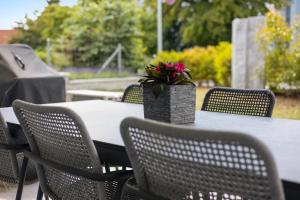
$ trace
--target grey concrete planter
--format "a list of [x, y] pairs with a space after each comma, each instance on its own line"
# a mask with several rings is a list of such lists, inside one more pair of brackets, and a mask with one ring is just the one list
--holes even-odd
[[192, 85], [167, 85], [164, 91], [156, 99], [153, 93], [152, 87], [148, 85], [144, 85], [143, 88], [144, 112], [144, 117], [150, 119], [177, 124], [184, 124], [193, 123], [195, 119], [196, 88]]

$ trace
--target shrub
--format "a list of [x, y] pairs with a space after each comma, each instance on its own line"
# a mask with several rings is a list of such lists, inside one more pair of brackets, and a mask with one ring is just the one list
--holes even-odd
[[232, 47], [230, 43], [226, 42], [221, 42], [216, 48], [216, 52], [214, 61], [214, 65], [216, 73], [216, 83], [219, 85], [226, 86], [230, 86], [231, 84], [231, 69], [232, 51]]
[[282, 89], [282, 86], [285, 85], [285, 89], [288, 88], [296, 88], [300, 86], [300, 39], [299, 24], [294, 23], [298, 21], [296, 19], [291, 28], [287, 23], [283, 17], [278, 13], [274, 11], [267, 13], [265, 25], [261, 27], [257, 35], [257, 41], [261, 51], [264, 55], [265, 67], [267, 86], [274, 90]]
[[213, 80], [217, 85], [230, 86], [231, 60], [231, 44], [227, 42], [221, 42], [218, 46], [196, 47], [179, 52], [172, 51], [168, 52], [162, 52], [156, 56], [152, 63], [153, 64], [158, 64], [159, 61], [166, 62], [181, 62], [185, 63], [190, 70], [194, 81], [200, 82]]

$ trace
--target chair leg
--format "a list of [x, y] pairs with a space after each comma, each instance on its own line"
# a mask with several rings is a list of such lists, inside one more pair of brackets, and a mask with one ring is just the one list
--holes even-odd
[[39, 184], [39, 186], [37, 196], [37, 200], [42, 200], [43, 196], [43, 192], [40, 186]]
[[108, 163], [105, 162], [105, 169], [106, 173], [110, 172], [110, 168]]
[[23, 188], [24, 183], [25, 179], [27, 166], [28, 162], [28, 158], [24, 157], [23, 160], [20, 173], [19, 178], [18, 188], [17, 189], [16, 200], [21, 200]]

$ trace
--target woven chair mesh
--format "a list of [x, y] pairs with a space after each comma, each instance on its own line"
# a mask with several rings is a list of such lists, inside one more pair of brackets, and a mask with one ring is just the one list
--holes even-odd
[[[21, 112], [29, 134], [33, 137], [41, 157], [61, 164], [90, 172], [102, 174], [102, 169], [98, 156], [95, 160], [90, 154], [88, 145], [83, 138], [82, 132], [79, 125], [75, 122], [73, 118], [62, 111], [60, 112], [34, 112], [27, 109], [20, 109]], [[81, 177], [57, 170], [47, 166], [43, 166], [43, 169], [45, 180], [50, 198], [55, 199], [68, 199], [72, 200], [87, 199], [99, 199], [99, 186], [97, 182]], [[105, 194], [108, 200], [115, 198], [113, 193], [115, 189], [107, 189], [104, 185]]]
[[[133, 124], [128, 126], [127, 132], [121, 133], [129, 136], [123, 137], [130, 160], [133, 166], [137, 183], [143, 190], [170, 200], [222, 200], [251, 200], [274, 200], [273, 185], [269, 177], [273, 175], [267, 167], [266, 161], [257, 150], [244, 142], [240, 142], [234, 138], [224, 140], [220, 137], [215, 139], [211, 137], [204, 138], [199, 130], [199, 137], [192, 139], [185, 138], [185, 131], [177, 136], [172, 136], [161, 133], [169, 130], [166, 128], [160, 132], [149, 131], [141, 125], [137, 127]], [[124, 194], [124, 199], [135, 199], [130, 195]]]
[[129, 85], [131, 86], [127, 87], [122, 98], [122, 102], [131, 103], [139, 104], [143, 104], [143, 94], [142, 87], [138, 86], [140, 85], [133, 84], [135, 85]]
[[[18, 181], [18, 173], [22, 163], [23, 159], [23, 153], [17, 153], [11, 150], [6, 150], [0, 149], [0, 180], [5, 182], [12, 183], [17, 183]], [[9, 140], [8, 142], [9, 133], [6, 127], [6, 126], [5, 122], [0, 113], [0, 143], [5, 144], [10, 144]], [[37, 179], [37, 177], [34, 165], [31, 161], [30, 163], [29, 161], [28, 166], [26, 173], [26, 182], [24, 183], [29, 183]]]
[[275, 100], [274, 96], [272, 92], [268, 90], [255, 90], [243, 89], [221, 88], [216, 88], [209, 90], [205, 97], [203, 105], [202, 110], [206, 111], [228, 113], [232, 114], [247, 115], [266, 117], [271, 117], [274, 105]]

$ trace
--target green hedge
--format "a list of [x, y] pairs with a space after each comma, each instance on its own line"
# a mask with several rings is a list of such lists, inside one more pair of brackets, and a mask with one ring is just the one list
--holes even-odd
[[151, 64], [156, 64], [161, 61], [164, 62], [182, 62], [187, 65], [191, 72], [194, 81], [203, 82], [212, 80], [215, 84], [223, 86], [230, 86], [231, 80], [231, 57], [232, 47], [230, 43], [226, 42], [222, 42], [216, 46], [200, 47], [196, 47], [185, 50], [181, 52], [169, 51], [171, 52], [164, 51], [159, 54], [152, 60]]
[[273, 11], [268, 13], [267, 12], [265, 25], [261, 27], [257, 34], [257, 41], [261, 51], [264, 56], [265, 65], [266, 81], [267, 86], [274, 91], [284, 90], [285, 91], [290, 90], [294, 90], [298, 92], [300, 88], [300, 22], [297, 16], [290, 26], [281, 15], [280, 13]]

